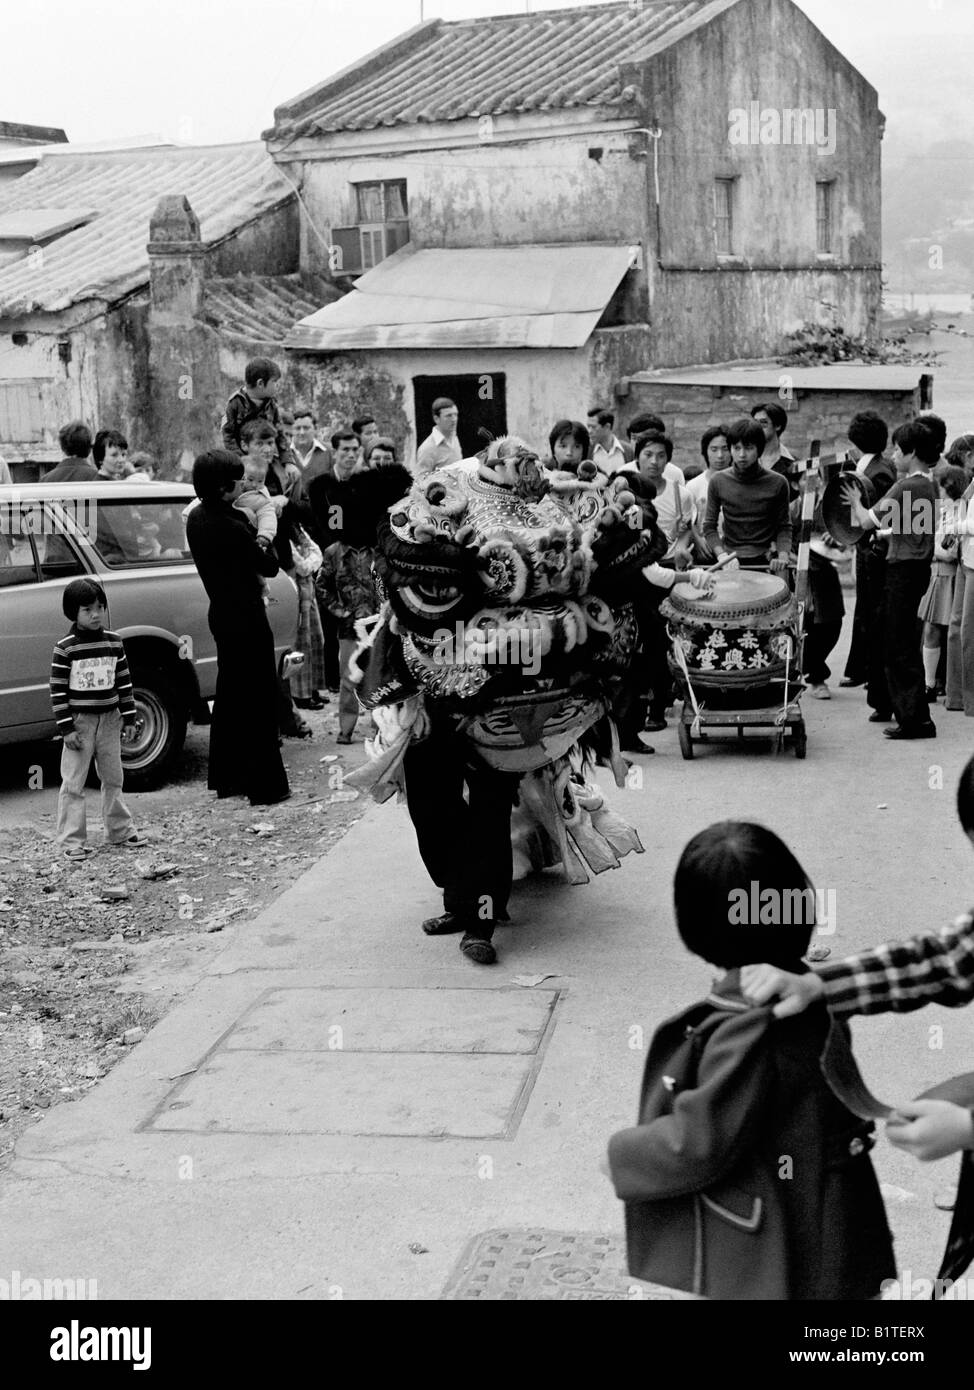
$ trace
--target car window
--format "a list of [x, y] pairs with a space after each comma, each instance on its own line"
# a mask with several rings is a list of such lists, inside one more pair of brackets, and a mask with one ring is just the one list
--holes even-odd
[[34, 552], [29, 533], [13, 533], [4, 529], [0, 533], [0, 588], [37, 582], [38, 578]]
[[185, 526], [182, 514], [186, 506], [185, 499], [161, 499], [98, 501], [94, 533], [94, 543], [105, 564], [113, 569], [143, 565], [186, 564], [191, 558], [186, 539]]
[[[47, 580], [68, 579], [84, 575], [86, 571], [75, 546], [65, 531], [63, 521], [64, 503], [57, 508], [45, 507], [43, 511], [43, 519], [39, 528], [35, 525], [34, 540], [43, 579]], [[76, 522], [80, 514], [75, 508], [68, 513]]]

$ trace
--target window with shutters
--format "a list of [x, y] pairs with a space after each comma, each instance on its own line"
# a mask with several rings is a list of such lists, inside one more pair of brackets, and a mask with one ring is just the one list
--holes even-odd
[[366, 272], [409, 242], [407, 187], [405, 179], [361, 183], [352, 185], [357, 223], [349, 227], [332, 227], [329, 254], [330, 268], [334, 274], [358, 275]]
[[734, 197], [735, 179], [719, 178], [714, 183], [714, 216], [716, 255], [719, 256], [734, 256]]
[[834, 183], [830, 181], [817, 181], [816, 186], [816, 248], [818, 256], [831, 256], [835, 255], [834, 240]]
[[0, 382], [0, 441], [21, 444], [38, 443], [44, 439], [47, 414], [45, 409], [44, 388], [49, 385], [49, 378], [24, 378]]
[[358, 219], [361, 224], [390, 222], [405, 219], [408, 215], [406, 180], [395, 180], [363, 183], [355, 185]]

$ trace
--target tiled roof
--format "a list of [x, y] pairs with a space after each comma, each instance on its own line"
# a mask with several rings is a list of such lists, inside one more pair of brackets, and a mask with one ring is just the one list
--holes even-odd
[[46, 153], [34, 169], [19, 178], [0, 184], [0, 216], [25, 210], [96, 209], [99, 214], [86, 225], [61, 236], [43, 248], [42, 257], [19, 260], [0, 267], [0, 312], [5, 318], [40, 311], [56, 312], [82, 300], [96, 298], [114, 302], [148, 282], [149, 221], [162, 194], [185, 194], [199, 219], [204, 245], [219, 240], [258, 214], [293, 196], [290, 187], [277, 172], [261, 142], [199, 148], [169, 148], [94, 154]]
[[266, 134], [274, 140], [307, 133], [352, 130], [560, 108], [625, 105], [619, 64], [637, 61], [668, 45], [740, 0], [640, 0], [638, 6], [622, 0], [618, 3], [453, 22], [431, 20], [276, 110], [274, 130]]
[[[206, 280], [202, 317], [205, 322], [224, 333], [260, 343], [280, 344], [296, 323], [321, 308], [322, 296], [310, 294], [302, 285], [297, 275], [273, 277], [241, 274], [234, 277]], [[340, 291], [335, 289], [334, 298], [340, 297]]]

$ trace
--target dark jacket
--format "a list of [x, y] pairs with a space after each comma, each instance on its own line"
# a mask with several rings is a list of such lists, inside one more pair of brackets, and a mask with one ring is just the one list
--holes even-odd
[[[873, 507], [890, 489], [896, 481], [896, 470], [892, 462], [882, 454], [873, 457], [862, 475], [869, 485], [866, 505]], [[874, 530], [868, 530], [857, 544], [857, 551], [866, 558], [872, 556], [874, 563], [884, 561], [887, 550], [887, 542], [877, 537]]]
[[308, 494], [318, 534], [326, 545], [338, 539], [357, 546], [375, 546], [379, 524], [387, 519], [390, 508], [408, 494], [414, 481], [408, 469], [397, 463], [377, 468], [367, 468], [342, 481], [333, 475], [320, 475], [309, 482]]
[[335, 542], [324, 550], [322, 566], [316, 578], [316, 590], [330, 613], [338, 620], [338, 634], [340, 639], [350, 639], [356, 637], [355, 624], [357, 620], [377, 614], [380, 606], [372, 570], [374, 551], [373, 547], [356, 548], [342, 542]]
[[831, 1092], [818, 1065], [828, 1030], [827, 1011], [819, 1005], [792, 1019], [775, 1021], [770, 1008], [749, 1008], [741, 995], [734, 971], [707, 998], [664, 1024], [653, 1038], [645, 1070], [637, 1126], [612, 1136], [608, 1157], [617, 1194], [625, 1203], [630, 1274], [710, 1298], [731, 1300], [868, 1299], [878, 1294], [882, 1280], [896, 1275], [892, 1246], [879, 1187], [867, 1150], [872, 1146], [872, 1124], [857, 1119]]
[[[806, 624], [828, 624], [841, 623], [845, 612], [841, 582], [835, 565], [827, 558], [810, 549], [808, 560], [808, 586]], [[798, 557], [803, 525], [801, 515], [802, 502], [800, 496], [792, 503], [791, 512], [793, 524], [792, 551]], [[812, 536], [824, 535], [824, 521], [820, 500], [813, 513]]]
[[65, 457], [49, 472], [39, 481], [46, 483], [86, 482], [99, 480], [99, 472], [89, 460], [72, 457]]
[[211, 614], [224, 626], [238, 626], [247, 631], [255, 614], [264, 615], [263, 596], [260, 577], [274, 577], [279, 568], [274, 552], [261, 546], [249, 521], [229, 504], [221, 501], [205, 501], [188, 512], [186, 523], [187, 543], [211, 604]]
[[242, 386], [229, 397], [221, 425], [223, 448], [238, 455], [242, 452], [240, 438], [242, 427], [251, 420], [264, 420], [275, 429], [279, 462], [285, 465], [296, 464], [281, 424], [279, 408], [275, 399], [270, 397], [259, 403], [252, 400]]

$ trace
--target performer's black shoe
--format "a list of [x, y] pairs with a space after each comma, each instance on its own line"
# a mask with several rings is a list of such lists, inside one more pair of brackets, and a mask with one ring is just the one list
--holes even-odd
[[644, 731], [650, 733], [663, 731], [667, 729], [668, 725], [664, 719], [648, 719], [644, 726]]
[[866, 683], [862, 680], [857, 680], [844, 676], [839, 681], [839, 686], [843, 688], [851, 688], [860, 687]]
[[868, 718], [868, 722], [873, 723], [880, 723], [889, 724], [893, 717], [892, 712], [886, 712], [874, 711]]
[[487, 965], [495, 963], [497, 958], [495, 950], [490, 940], [474, 931], [467, 931], [460, 942], [460, 951], [468, 959], [478, 964]]
[[424, 920], [421, 925], [423, 933], [429, 936], [436, 936], [459, 933], [467, 929], [466, 922], [451, 912], [445, 912], [439, 916]]
[[646, 755], [654, 754], [656, 749], [652, 746], [644, 743], [638, 735], [634, 735], [621, 744], [621, 751], [627, 753], [632, 753]]
[[928, 739], [937, 737], [936, 727], [932, 721], [916, 726], [902, 726], [886, 729], [884, 733], [886, 738], [894, 740]]

